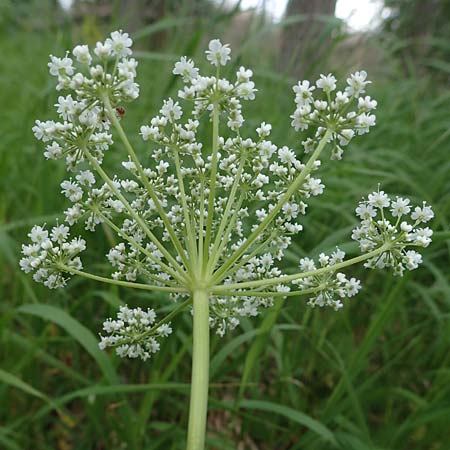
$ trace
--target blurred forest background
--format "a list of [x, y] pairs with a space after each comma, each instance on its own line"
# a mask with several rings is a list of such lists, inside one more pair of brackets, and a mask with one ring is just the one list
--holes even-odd
[[[353, 211], [360, 197], [377, 188], [429, 202], [435, 210], [435, 241], [424, 253], [424, 266], [399, 280], [386, 273], [355, 269], [351, 274], [362, 278], [364, 290], [340, 312], [309, 309], [301, 298], [281, 302], [256, 319], [243, 321], [242, 327], [223, 339], [213, 336], [208, 450], [450, 450], [450, 276], [449, 265], [450, 235], [450, 2], [446, 0], [376, 0], [378, 11], [369, 25], [357, 28], [334, 13], [354, 5], [363, 17], [370, 1], [328, 0], [251, 1], [187, 0], [157, 1], [149, 0], [103, 1], [0, 0], [0, 448], [11, 450], [113, 450], [120, 449], [179, 450], [184, 444], [190, 371], [191, 325], [188, 313], [174, 320], [174, 333], [151, 362], [125, 361], [97, 350], [97, 337], [102, 321], [124, 303], [153, 305], [161, 314], [173, 308], [164, 296], [136, 293], [74, 278], [65, 290], [49, 291], [18, 269], [20, 246], [33, 223], [56, 223], [67, 203], [59, 192], [65, 173], [64, 164], [43, 161], [43, 147], [30, 132], [35, 119], [54, 119], [53, 105], [58, 97], [47, 70], [48, 54], [62, 55], [76, 44], [101, 40], [118, 27], [133, 34], [142, 94], [138, 101], [127, 106], [124, 127], [139, 147], [138, 128], [158, 111], [164, 97], [175, 96], [180, 83], [171, 74], [172, 64], [182, 55], [192, 56], [205, 71], [204, 50], [210, 38], [218, 37], [232, 45], [231, 75], [240, 64], [253, 68], [258, 91], [257, 99], [244, 107], [250, 130], [263, 121], [274, 124], [273, 142], [300, 150], [300, 141], [291, 129], [289, 116], [294, 108], [292, 88], [297, 80], [333, 71], [341, 81], [353, 70], [365, 68], [373, 82], [368, 93], [379, 101], [376, 129], [351, 143], [341, 162], [324, 160], [321, 177], [327, 187], [325, 194], [311, 204], [302, 233], [289, 254], [286, 268], [293, 267], [301, 256], [330, 250], [340, 243], [350, 256], [359, 252], [348, 236], [355, 223]], [[99, 274], [109, 273], [104, 255], [115, 238], [108, 228], [86, 235], [88, 247], [83, 264]], [[110, 152], [105, 161], [111, 168], [122, 156]]]

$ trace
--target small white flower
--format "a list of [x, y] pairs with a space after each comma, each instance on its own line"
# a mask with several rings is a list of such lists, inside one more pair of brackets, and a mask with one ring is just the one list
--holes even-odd
[[61, 244], [61, 243], [65, 242], [69, 234], [69, 229], [67, 226], [63, 225], [58, 225], [52, 229], [51, 236], [52, 241], [57, 242]]
[[237, 81], [240, 83], [244, 83], [248, 82], [253, 75], [253, 74], [252, 70], [244, 68], [242, 65], [236, 73]]
[[215, 39], [210, 41], [208, 46], [209, 50], [206, 51], [207, 59], [210, 63], [217, 66], [222, 65], [226, 65], [227, 61], [231, 59], [230, 55], [231, 51], [228, 44], [223, 45], [219, 39]]
[[361, 219], [366, 220], [370, 219], [376, 216], [376, 211], [372, 205], [364, 203], [361, 203], [356, 209], [356, 213]]
[[361, 288], [361, 281], [354, 278], [349, 279], [345, 284], [346, 293], [348, 297], [351, 297], [355, 295], [359, 292]]
[[296, 160], [296, 158], [294, 152], [287, 147], [285, 146], [280, 149], [279, 148], [278, 155], [279, 159], [284, 163], [293, 164]]
[[297, 85], [293, 86], [293, 90], [296, 95], [295, 100], [296, 104], [300, 106], [307, 104], [313, 103], [313, 91], [317, 88], [313, 85], [310, 85], [310, 83], [307, 79], [302, 81], [299, 81]]
[[412, 250], [408, 250], [405, 254], [403, 261], [405, 265], [408, 270], [413, 270], [418, 268], [418, 267], [422, 262], [422, 255]]
[[104, 43], [100, 42], [97, 42], [95, 47], [94, 52], [100, 59], [106, 59], [111, 55], [112, 51], [112, 44], [108, 41]]
[[92, 58], [90, 54], [89, 49], [87, 45], [79, 45], [74, 48], [72, 52], [75, 57], [76, 57], [77, 61], [83, 64], [85, 64], [90, 65], [92, 61]]
[[110, 47], [112, 54], [118, 57], [125, 57], [131, 54], [132, 52], [130, 48], [133, 42], [129, 37], [128, 33], [124, 33], [120, 30], [121, 31], [115, 31], [111, 33], [110, 38], [106, 39], [105, 44]]
[[389, 207], [390, 203], [390, 201], [388, 195], [383, 191], [378, 191], [380, 192], [375, 192], [371, 194], [369, 194], [368, 199], [368, 203], [372, 206], [378, 208], [385, 208]]
[[370, 81], [366, 80], [367, 76], [367, 72], [363, 70], [350, 75], [350, 76], [347, 80], [348, 85], [346, 89], [347, 94], [351, 96], [352, 95], [356, 96], [356, 97], [365, 92], [365, 88], [367, 84], [371, 83]]
[[376, 100], [372, 100], [370, 96], [365, 96], [367, 97], [359, 97], [358, 100], [358, 108], [364, 111], [370, 111], [376, 108], [377, 106], [377, 102]]
[[316, 82], [316, 86], [326, 92], [330, 92], [335, 90], [336, 88], [336, 79], [331, 73], [326, 76], [322, 74], [321, 74], [319, 79]]
[[180, 119], [182, 115], [182, 110], [178, 102], [174, 102], [170, 97], [168, 100], [164, 100], [164, 104], [160, 111], [162, 115], [166, 117], [167, 119], [171, 121]]
[[269, 136], [271, 132], [272, 126], [271, 124], [267, 124], [264, 122], [262, 122], [260, 126], [256, 130], [259, 137], [264, 138], [268, 137]]
[[434, 213], [431, 207], [429, 206], [424, 202], [422, 207], [416, 207], [411, 215], [411, 218], [416, 221], [420, 222], [425, 223], [429, 221], [433, 218], [434, 218]]
[[48, 64], [50, 74], [54, 76], [65, 77], [72, 76], [74, 72], [73, 63], [72, 59], [68, 57], [60, 58], [50, 55], [51, 60]]
[[77, 202], [77, 201], [81, 200], [83, 193], [82, 189], [80, 187], [77, 183], [73, 182], [70, 180], [66, 180], [61, 183], [62, 192], [61, 190], [61, 192], [69, 199], [73, 202]]
[[184, 55], [175, 65], [173, 70], [173, 74], [178, 75], [182, 75], [183, 79], [187, 81], [197, 78], [199, 72], [197, 68], [196, 69], [193, 62], [191, 59], [187, 59]]
[[48, 159], [54, 159], [54, 160], [58, 159], [62, 156], [63, 152], [62, 146], [55, 141], [50, 145], [46, 145], [46, 150], [44, 153], [45, 158]]
[[397, 197], [395, 201], [392, 201], [391, 206], [391, 210], [392, 214], [394, 217], [398, 217], [409, 213], [411, 209], [409, 205], [410, 201], [411, 200], [398, 197]]
[[40, 244], [48, 239], [48, 231], [46, 230], [42, 227], [38, 226], [34, 226], [28, 235], [32, 241], [32, 242]]

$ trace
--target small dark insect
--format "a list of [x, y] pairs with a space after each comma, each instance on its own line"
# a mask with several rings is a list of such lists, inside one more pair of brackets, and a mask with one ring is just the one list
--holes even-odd
[[117, 107], [116, 110], [117, 113], [120, 118], [123, 118], [125, 115], [125, 109], [122, 107]]

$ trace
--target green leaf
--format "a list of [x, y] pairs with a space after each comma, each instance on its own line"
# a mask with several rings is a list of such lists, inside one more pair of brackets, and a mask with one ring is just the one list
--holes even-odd
[[336, 446], [337, 446], [337, 441], [333, 432], [314, 418], [306, 414], [289, 407], [270, 402], [254, 400], [242, 400], [239, 407], [246, 409], [264, 411], [282, 416], [307, 428], [318, 435], [324, 440]]
[[238, 400], [242, 398], [251, 375], [256, 365], [260, 355], [265, 347], [271, 331], [278, 317], [285, 302], [278, 299], [272, 309], [268, 311], [258, 331], [260, 335], [255, 340], [247, 354], [244, 365], [243, 373], [241, 378]]
[[210, 365], [210, 379], [212, 380], [220, 367], [226, 358], [232, 353], [239, 348], [239, 346], [248, 341], [252, 339], [256, 336], [262, 332], [259, 330], [251, 330], [238, 336], [232, 340], [227, 344], [218, 352], [215, 355], [212, 359]]
[[95, 396], [114, 395], [119, 395], [132, 393], [153, 391], [174, 390], [189, 393], [189, 384], [179, 383], [156, 383], [154, 384], [119, 384], [106, 386], [96, 385], [70, 392], [53, 400], [50, 404], [40, 409], [34, 416], [34, 420], [46, 415], [51, 410], [61, 406], [77, 398], [89, 398], [95, 401]]
[[144, 27], [137, 31], [133, 33], [133, 40], [137, 41], [144, 38], [165, 30], [180, 27], [185, 27], [193, 23], [194, 19], [193, 17], [170, 17], [168, 18], [164, 18], [150, 25]]
[[81, 324], [67, 313], [59, 308], [53, 306], [41, 304], [27, 304], [19, 307], [17, 311], [21, 313], [31, 314], [52, 322], [60, 326], [78, 342], [94, 359], [105, 377], [110, 383], [115, 384], [119, 382], [117, 374], [107, 354], [101, 351], [98, 346], [98, 341], [91, 331]]
[[39, 391], [13, 374], [0, 369], [0, 380], [4, 383], [14, 387], [28, 394], [48, 402], [50, 401], [48, 397], [43, 393]]

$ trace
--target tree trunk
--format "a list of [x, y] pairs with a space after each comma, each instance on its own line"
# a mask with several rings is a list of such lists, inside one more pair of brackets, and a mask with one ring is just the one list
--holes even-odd
[[326, 15], [333, 19], [337, 0], [289, 0], [286, 10], [285, 17], [293, 19], [293, 23], [286, 25], [282, 32], [281, 41], [281, 62], [282, 68], [294, 75], [311, 75], [314, 71], [314, 66], [326, 52], [332, 42], [331, 35], [334, 27], [331, 22], [326, 20]]

